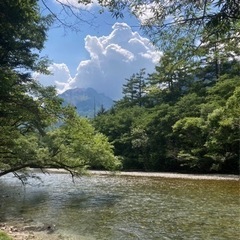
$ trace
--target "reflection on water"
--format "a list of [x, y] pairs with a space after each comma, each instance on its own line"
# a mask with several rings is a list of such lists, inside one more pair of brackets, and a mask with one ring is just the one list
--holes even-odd
[[240, 224], [239, 199], [239, 181], [189, 180], [177, 179], [101, 176], [84, 177], [77, 179], [74, 185], [70, 176], [65, 174], [53, 174], [49, 175], [39, 174], [43, 182], [32, 180], [31, 185], [24, 186], [10, 175], [0, 179], [0, 221], [9, 221], [18, 218], [29, 219], [36, 223], [55, 224], [59, 233], [89, 237], [88, 239], [114, 239], [118, 240], [125, 239], [198, 239], [239, 239], [238, 235]]

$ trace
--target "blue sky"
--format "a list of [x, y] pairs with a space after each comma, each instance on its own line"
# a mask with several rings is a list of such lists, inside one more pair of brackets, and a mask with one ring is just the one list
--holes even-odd
[[[137, 72], [142, 68], [146, 68], [147, 72], [153, 72], [155, 66], [159, 61], [161, 53], [156, 51], [150, 42], [140, 31], [138, 27], [139, 23], [137, 19], [128, 15], [123, 19], [117, 20], [112, 18], [111, 14], [106, 11], [100, 15], [98, 12], [100, 8], [96, 4], [92, 4], [85, 8], [81, 6], [79, 9], [75, 9], [77, 15], [79, 10], [84, 21], [79, 21], [73, 16], [68, 16], [58, 15], [70, 24], [76, 24], [77, 31], [73, 31], [67, 28], [61, 27], [56, 27], [57, 23], [51, 27], [48, 33], [48, 39], [45, 44], [45, 48], [41, 54], [47, 55], [52, 62], [49, 68], [52, 73], [52, 76], [44, 76], [36, 74], [36, 78], [44, 85], [55, 85], [59, 93], [68, 89], [77, 87], [84, 88], [91, 87], [100, 92], [116, 100], [121, 98], [122, 86], [126, 78], [129, 78], [132, 74]], [[61, 9], [59, 4], [53, 0], [49, 0], [48, 5], [57, 15]], [[61, 0], [62, 2], [75, 4], [76, 0]]]

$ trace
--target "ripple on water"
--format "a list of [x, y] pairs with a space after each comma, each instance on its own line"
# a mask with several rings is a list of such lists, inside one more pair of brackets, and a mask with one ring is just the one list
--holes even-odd
[[239, 221], [240, 214], [239, 209], [239, 182], [235, 181], [193, 180], [139, 177], [97, 176], [76, 178], [74, 185], [70, 176], [65, 174], [53, 174], [49, 175], [39, 174], [43, 182], [31, 181], [29, 185], [23, 186], [9, 175], [0, 179], [0, 215], [2, 220], [9, 220], [17, 217], [25, 219], [30, 219], [34, 222], [55, 224], [58, 233], [70, 239], [90, 239], [173, 239], [215, 239], [219, 240], [230, 239], [238, 239]]

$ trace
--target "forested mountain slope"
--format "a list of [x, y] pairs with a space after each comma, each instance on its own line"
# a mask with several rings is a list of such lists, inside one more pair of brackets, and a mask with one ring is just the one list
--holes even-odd
[[85, 89], [81, 88], [76, 88], [74, 89], [70, 89], [59, 95], [59, 97], [63, 99], [64, 100], [64, 104], [69, 104], [75, 107], [79, 115], [84, 117], [88, 117], [92, 118], [93, 117], [99, 112], [103, 112], [109, 109], [113, 106], [113, 100], [103, 94], [96, 92], [94, 89], [90, 88]]

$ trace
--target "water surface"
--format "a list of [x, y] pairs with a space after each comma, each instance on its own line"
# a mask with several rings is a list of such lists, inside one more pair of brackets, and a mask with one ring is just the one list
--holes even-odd
[[138, 177], [104, 176], [86, 176], [75, 180], [75, 185], [68, 174], [56, 174], [46, 175], [39, 173], [43, 182], [31, 180], [25, 187], [16, 179], [10, 175], [0, 178], [0, 221], [10, 221], [14, 219], [28, 220], [34, 223], [55, 224], [57, 232], [67, 236], [82, 236], [75, 239], [95, 239], [99, 240], [106, 239], [114, 240], [139, 239], [211, 239], [222, 240], [227, 239], [236, 240], [240, 238], [239, 231], [240, 225], [239, 194], [239, 181], [225, 181], [156, 178]]

